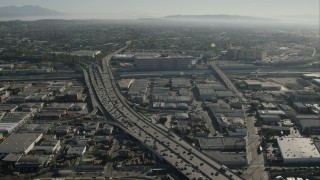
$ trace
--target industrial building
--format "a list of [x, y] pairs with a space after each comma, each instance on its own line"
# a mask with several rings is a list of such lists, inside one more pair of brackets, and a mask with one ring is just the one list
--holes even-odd
[[246, 141], [244, 138], [228, 137], [214, 137], [212, 138], [200, 138], [199, 140], [199, 144], [202, 150], [241, 150], [245, 149], [246, 145]]
[[136, 79], [131, 85], [127, 94], [128, 94], [133, 102], [140, 103], [144, 103], [142, 102], [146, 101], [147, 96], [146, 95], [150, 83], [148, 79]]
[[10, 112], [14, 112], [18, 107], [18, 105], [16, 104], [0, 104], [0, 110], [3, 111]]
[[72, 148], [71, 146], [67, 152], [68, 155], [81, 156], [86, 152], [86, 146], [73, 146]]
[[277, 138], [277, 142], [279, 146], [282, 156], [283, 160], [285, 164], [306, 164], [319, 163], [320, 161], [320, 154], [313, 141], [311, 138]]
[[125, 91], [129, 90], [129, 89], [131, 85], [134, 81], [134, 79], [120, 79], [122, 80], [118, 81], [118, 83], [120, 90]]
[[261, 49], [251, 48], [251, 49], [239, 47], [230, 47], [232, 48], [228, 49], [228, 57], [237, 60], [242, 60], [250, 62], [255, 61], [261, 61], [265, 59], [266, 59], [267, 54], [266, 51], [265, 51]]
[[0, 102], [2, 103], [6, 101], [6, 98], [7, 100], [10, 96], [10, 92], [8, 91], [0, 91]]
[[32, 150], [36, 143], [42, 138], [43, 134], [41, 133], [16, 133], [18, 134], [13, 134], [11, 135], [0, 144], [0, 154], [19, 153], [26, 154], [31, 150]]
[[209, 89], [199, 88], [198, 89], [199, 96], [201, 100], [205, 100], [216, 101], [217, 99], [215, 91], [213, 89]]
[[45, 124], [43, 123], [39, 124], [31, 123], [29, 124], [30, 123], [23, 125], [19, 130], [18, 132], [21, 133], [47, 133], [51, 127], [53, 125], [49, 124]]
[[196, 60], [194, 57], [190, 56], [171, 55], [163, 54], [157, 54], [153, 55], [149, 55], [147, 56], [141, 55], [137, 55], [135, 61], [135, 65], [137, 69], [138, 70], [145, 71], [166, 70], [178, 70], [193, 69]]
[[295, 124], [299, 127], [300, 131], [304, 134], [313, 135], [311, 134], [317, 135], [315, 134], [320, 134], [319, 117], [318, 115], [314, 114], [299, 114], [293, 119]]
[[307, 91], [295, 91], [290, 94], [290, 97], [293, 102], [306, 102], [310, 103], [313, 102], [315, 103], [320, 102], [320, 93]]
[[9, 134], [16, 130], [18, 127], [18, 123], [0, 123], [0, 133]]
[[239, 167], [246, 166], [247, 164], [246, 152], [223, 152], [211, 150], [203, 150], [203, 152], [211, 158], [216, 160], [222, 164], [228, 167]]
[[38, 145], [34, 147], [32, 151], [41, 152], [43, 152], [45, 154], [51, 154], [55, 153], [59, 151], [61, 147], [60, 140], [46, 140], [42, 142]]
[[47, 155], [40, 155], [34, 154], [36, 155], [26, 155], [21, 157], [15, 164], [15, 171], [25, 173], [35, 172], [39, 172], [42, 168], [44, 168], [48, 166], [51, 160], [51, 156]]
[[263, 82], [256, 80], [245, 80], [243, 81], [246, 88], [251, 90], [270, 91], [277, 91], [281, 90], [281, 85], [277, 84], [273, 82]]
[[190, 88], [191, 86], [190, 80], [185, 78], [171, 78], [171, 85], [172, 89], [179, 90], [181, 88]]

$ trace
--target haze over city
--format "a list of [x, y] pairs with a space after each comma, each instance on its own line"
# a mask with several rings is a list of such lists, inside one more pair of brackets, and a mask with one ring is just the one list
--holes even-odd
[[84, 0], [70, 0], [66, 1], [62, 0], [57, 0], [53, 1], [49, 0], [0, 0], [0, 6], [14, 6], [35, 5], [54, 10], [69, 13], [69, 18], [78, 18], [121, 19], [143, 18], [150, 17], [162, 17], [172, 15], [215, 15], [220, 14], [249, 16], [284, 19], [296, 19], [313, 20], [319, 18], [319, 1], [317, 0], [264, 0], [222, 0], [200, 0], [196, 1], [192, 0], [115, 0], [92, 0], [88, 1]]
[[0, 0], [0, 180], [50, 180], [59, 179], [90, 180], [135, 179], [158, 180], [307, 180], [320, 179], [320, 65], [319, 0]]

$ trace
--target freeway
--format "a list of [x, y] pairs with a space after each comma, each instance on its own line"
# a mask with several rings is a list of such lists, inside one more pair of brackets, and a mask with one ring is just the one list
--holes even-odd
[[[222, 165], [212, 160], [189, 144], [182, 140], [176, 135], [170, 132], [160, 128], [154, 124], [148, 119], [141, 114], [133, 110], [130, 105], [129, 106], [119, 91], [113, 76], [112, 71], [109, 65], [109, 62], [113, 54], [111, 54], [104, 58], [102, 62], [102, 67], [98, 65], [87, 66], [88, 70], [88, 75], [90, 80], [87, 84], [91, 85], [95, 95], [99, 101], [102, 107], [115, 121], [119, 126], [132, 136], [142, 142], [147, 147], [171, 164], [174, 167], [190, 179], [241, 179], [232, 172], [227, 167], [225, 172], [221, 172]], [[123, 47], [115, 53], [121, 52], [127, 47]]]

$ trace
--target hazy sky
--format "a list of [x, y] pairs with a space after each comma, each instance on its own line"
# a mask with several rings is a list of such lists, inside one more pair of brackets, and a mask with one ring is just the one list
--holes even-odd
[[185, 14], [193, 15], [204, 14], [218, 14], [241, 15], [265, 17], [294, 16], [312, 16], [314, 17], [319, 15], [319, 0], [0, 0], [0, 7], [12, 5], [18, 6], [29, 5], [36, 5], [64, 12], [90, 14], [98, 14], [106, 16], [123, 18], [142, 17], [158, 17], [170, 15]]

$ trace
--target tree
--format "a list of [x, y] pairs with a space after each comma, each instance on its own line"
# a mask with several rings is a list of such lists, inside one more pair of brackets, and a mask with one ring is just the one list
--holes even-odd
[[97, 143], [93, 140], [89, 140], [88, 143], [89, 146], [93, 146]]
[[111, 158], [111, 155], [107, 154], [104, 154], [101, 156], [102, 160], [102, 164], [104, 164], [104, 165], [111, 160], [112, 156]]
[[159, 121], [161, 124], [165, 124], [167, 120], [167, 118], [165, 117], [161, 117], [160, 116]]
[[272, 137], [273, 140], [274, 138], [274, 137], [276, 134], [274, 130], [268, 130], [266, 133], [266, 139], [270, 139]]

